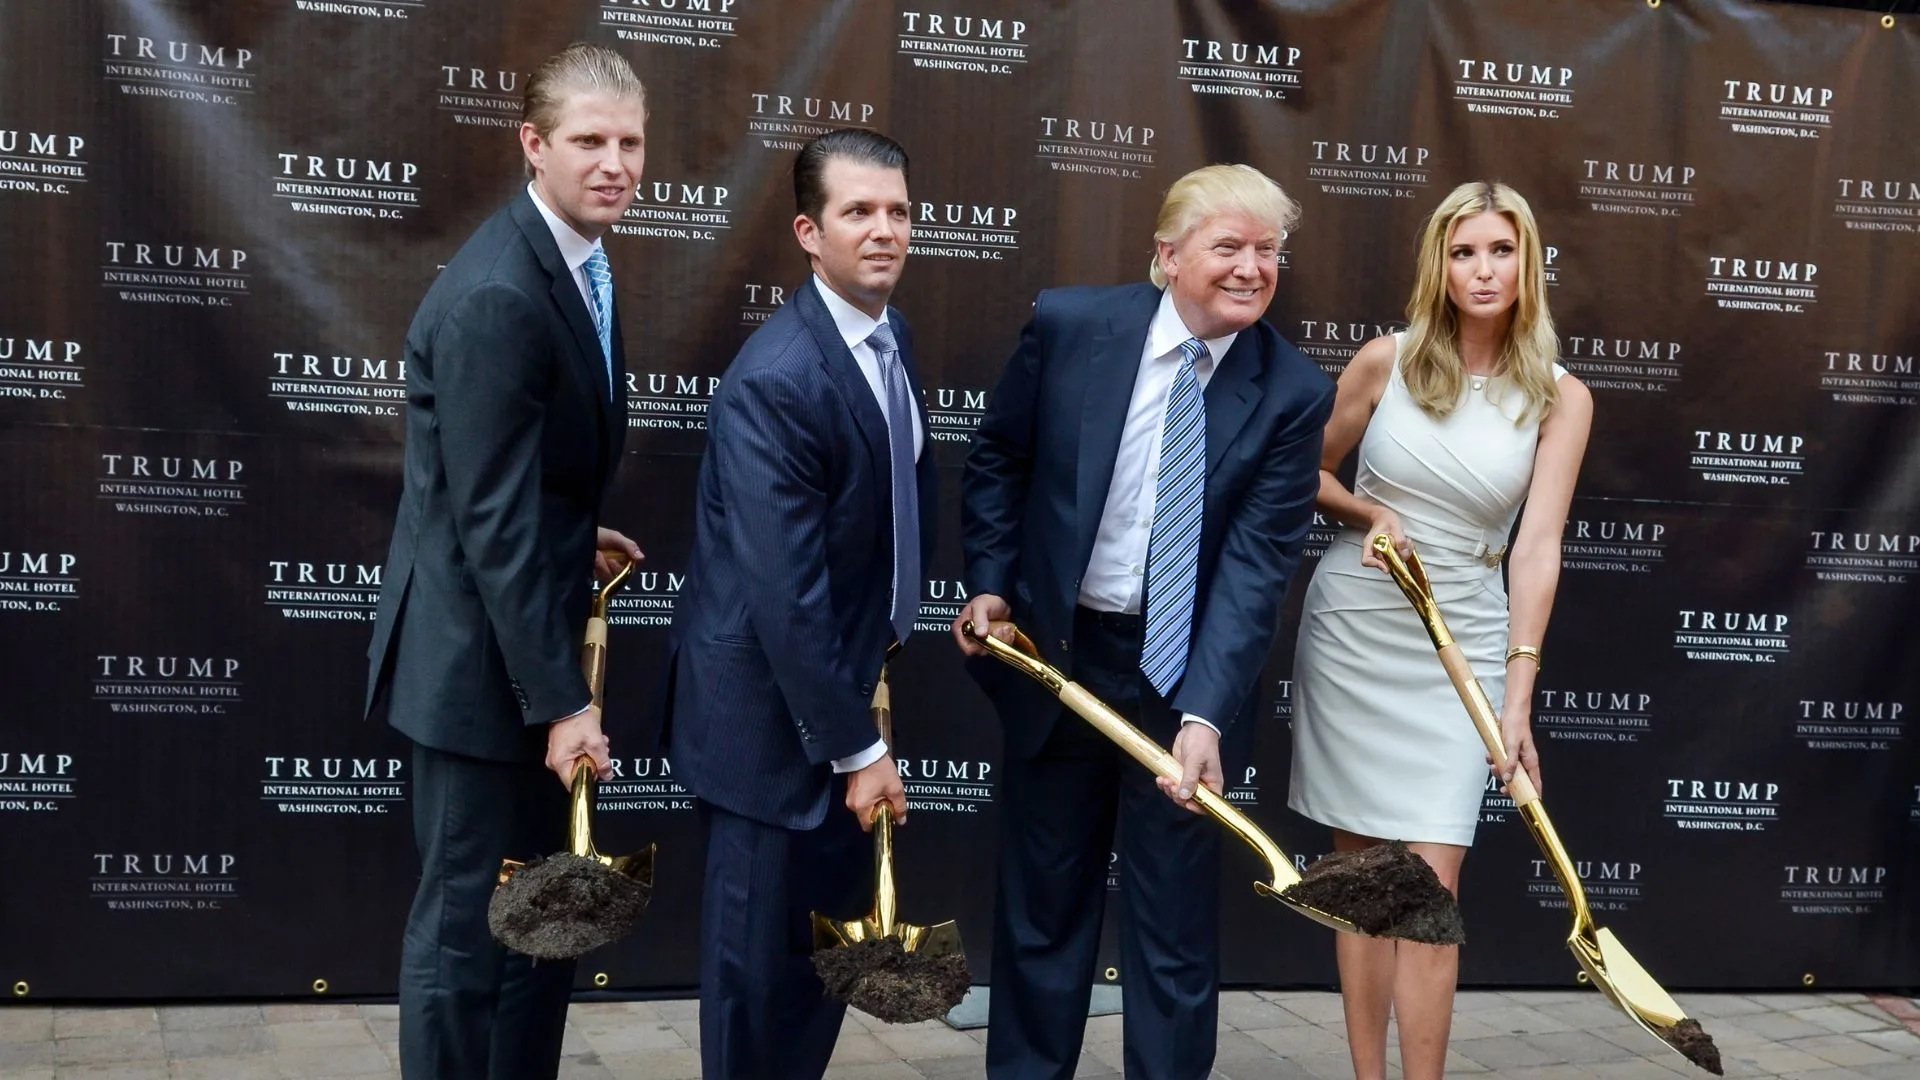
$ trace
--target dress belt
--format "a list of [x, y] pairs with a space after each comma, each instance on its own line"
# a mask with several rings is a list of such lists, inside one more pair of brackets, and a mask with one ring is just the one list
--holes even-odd
[[[1416, 551], [1436, 565], [1459, 565], [1458, 559], [1467, 559], [1488, 569], [1497, 569], [1505, 562], [1508, 552], [1504, 534], [1495, 536], [1497, 547], [1484, 538], [1468, 548], [1449, 537], [1442, 540], [1415, 538]], [[1367, 541], [1367, 530], [1344, 529], [1346, 539], [1364, 547]]]

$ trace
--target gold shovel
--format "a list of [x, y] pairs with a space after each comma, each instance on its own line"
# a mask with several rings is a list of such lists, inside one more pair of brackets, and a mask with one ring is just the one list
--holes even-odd
[[[1038, 657], [1037, 650], [1025, 634], [1014, 628], [1014, 643], [1008, 644], [990, 632], [983, 637], [971, 623], [966, 628], [968, 635], [999, 659], [1031, 676], [1057, 695], [1061, 702], [1155, 775], [1178, 782], [1184, 776], [1180, 763], [1167, 751], [1090, 692]], [[1248, 845], [1267, 863], [1270, 880], [1255, 880], [1256, 893], [1275, 899], [1302, 915], [1340, 932], [1364, 934], [1352, 921], [1298, 902], [1284, 893], [1302, 879], [1289, 857], [1269, 836], [1228, 801], [1202, 784], [1197, 787], [1193, 801]], [[994, 623], [993, 630], [1012, 624]]]
[[[1574, 919], [1567, 945], [1592, 982], [1636, 1024], [1694, 1063], [1717, 1075], [1721, 1074], [1719, 1055], [1711, 1040], [1607, 928], [1595, 925], [1575, 866], [1552, 825], [1539, 794], [1525, 770], [1517, 767], [1506, 788], [1569, 900]], [[1495, 712], [1444, 621], [1417, 553], [1403, 560], [1389, 537], [1375, 536], [1371, 545], [1421, 618], [1446, 671], [1497, 768], [1503, 772], [1509, 763]]]
[[[550, 953], [548, 958], [562, 958], [609, 941], [624, 933], [651, 898], [657, 845], [651, 845], [631, 855], [615, 856], [601, 854], [592, 842], [591, 821], [595, 786], [593, 761], [584, 755], [575, 762], [570, 786], [571, 800], [567, 854], [595, 863], [636, 884], [608, 891], [623, 900], [624, 909], [602, 926], [581, 926], [578, 933]], [[608, 629], [607, 612], [611, 597], [633, 573], [637, 564], [630, 560], [599, 591], [594, 599], [580, 658], [595, 708], [603, 704]], [[537, 926], [496, 924], [494, 934], [515, 950], [538, 956], [555, 946], [539, 935]], [[496, 911], [503, 912], [501, 892], [528, 862], [504, 858], [496, 882], [495, 903], [490, 904], [490, 925]]]
[[[867, 940], [890, 937], [898, 940], [904, 951], [930, 958], [961, 953], [962, 945], [956, 924], [951, 920], [925, 927], [898, 921], [898, 897], [893, 867], [893, 818], [889, 807], [883, 802], [875, 806], [872, 820], [875, 856], [875, 902], [868, 916], [853, 920], [836, 920], [816, 912], [812, 915], [815, 949], [851, 946]], [[884, 667], [869, 709], [881, 739], [892, 748], [890, 692]]]

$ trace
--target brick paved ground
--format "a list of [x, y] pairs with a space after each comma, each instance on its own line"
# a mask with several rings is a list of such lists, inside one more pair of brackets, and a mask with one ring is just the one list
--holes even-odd
[[[0, 1076], [12, 1080], [320, 1080], [333, 1077], [396, 1078], [394, 1006], [339, 1004], [74, 1008], [28, 1005], [0, 1006]], [[1912, 1000], [1851, 994], [1678, 995], [1722, 1047], [1729, 1077], [1778, 1077], [1796, 1080], [1920, 1080], [1920, 1007]], [[1449, 1075], [1474, 1080], [1659, 1080], [1707, 1076], [1660, 1047], [1591, 992], [1462, 992], [1454, 1024]], [[1234, 992], [1223, 995], [1216, 1080], [1350, 1080], [1339, 1000], [1326, 992]], [[562, 1076], [574, 1080], [693, 1080], [698, 1077], [697, 1006], [691, 1001], [579, 1004], [571, 1010]], [[983, 1077], [983, 1031], [958, 1032], [939, 1022], [894, 1028], [853, 1013], [843, 1031], [829, 1076], [833, 1080], [972, 1080]], [[1121, 1066], [1119, 1016], [1092, 1018], [1079, 1077], [1117, 1077]]]

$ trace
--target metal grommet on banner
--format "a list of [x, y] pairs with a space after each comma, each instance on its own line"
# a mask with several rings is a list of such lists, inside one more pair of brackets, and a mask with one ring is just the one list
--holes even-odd
[[1815, 983], [1815, 977], [1811, 972], [1803, 974], [1801, 981], [1803, 986], [1812, 987]]
[[1661, 0], [1646, 0], [1647, 6], [1651, 9], [1658, 9], [1661, 5]]
[[25, 980], [15, 982], [12, 989], [15, 997], [24, 997], [28, 996], [30, 990], [29, 985]]
[[1115, 967], [1109, 967], [1106, 968], [1103, 974], [1107, 982], [1116, 982], [1119, 977], [1119, 970]]
[[609, 985], [610, 981], [608, 974], [604, 972], [600, 972], [595, 974], [593, 978], [594, 985], [599, 988], [604, 988]]
[[326, 994], [329, 988], [329, 984], [327, 980], [323, 978], [318, 978], [313, 981], [312, 986], [313, 992], [317, 994]]
[[1576, 972], [1576, 982], [1581, 985], [1586, 985], [1590, 983], [1590, 975], [1583, 969]]
[[1884, 14], [1880, 20], [1880, 25], [1885, 29], [1892, 30], [1896, 25], [1896, 18], [1891, 14]]

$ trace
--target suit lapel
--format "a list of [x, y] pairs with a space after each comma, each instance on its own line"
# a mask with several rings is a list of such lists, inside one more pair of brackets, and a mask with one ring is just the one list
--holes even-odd
[[619, 305], [616, 298], [612, 314], [612, 394], [605, 402], [604, 414], [607, 451], [606, 475], [611, 476], [618, 463], [619, 456], [623, 449], [627, 417], [625, 347], [619, 319]]
[[1263, 393], [1257, 378], [1264, 364], [1260, 325], [1256, 323], [1239, 334], [1209, 381], [1204, 393], [1206, 416], [1206, 466], [1209, 479], [1215, 474], [1217, 465], [1226, 450], [1254, 410]]
[[1076, 545], [1073, 566], [1084, 566], [1090, 557], [1103, 512], [1151, 318], [1160, 298], [1158, 291], [1138, 290], [1134, 301], [1108, 318], [1107, 333], [1089, 342], [1081, 375], [1084, 395], [1079, 441], [1076, 493]]
[[924, 389], [919, 377], [913, 351], [910, 332], [896, 312], [889, 308], [887, 314], [889, 325], [893, 331], [900, 351], [900, 357], [912, 399], [918, 415], [922, 439], [922, 457], [928, 457], [927, 450], [932, 440], [929, 413], [925, 403]]
[[881, 490], [890, 505], [890, 455], [886, 422], [870, 385], [865, 379], [810, 278], [797, 289], [794, 301], [815, 342], [830, 380], [851, 411], [883, 481]]
[[610, 399], [607, 377], [607, 367], [591, 317], [572, 272], [566, 265], [546, 221], [532, 202], [533, 196], [524, 192], [512, 205], [515, 219], [536, 257], [551, 278], [550, 295], [571, 334], [574, 358], [588, 386], [595, 388], [596, 400], [604, 406]]

